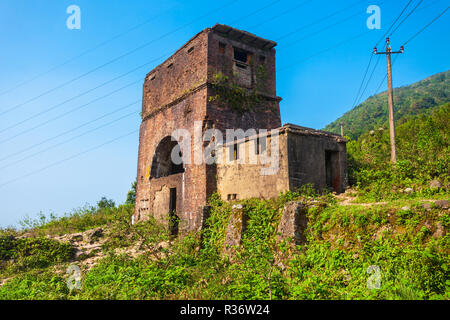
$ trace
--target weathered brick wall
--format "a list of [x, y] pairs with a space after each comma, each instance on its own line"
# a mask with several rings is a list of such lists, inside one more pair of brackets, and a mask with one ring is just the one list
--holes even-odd
[[[161, 140], [171, 135], [174, 130], [182, 128], [187, 129], [192, 137], [194, 136], [194, 121], [201, 121], [205, 118], [206, 92], [205, 88], [192, 94], [173, 106], [162, 111], [143, 121], [141, 128], [138, 161], [138, 176], [136, 207], [136, 220], [143, 219], [150, 214], [161, 214], [161, 212], [156, 213], [153, 207], [154, 203], [155, 193], [165, 186], [169, 188], [177, 187], [177, 214], [182, 221], [180, 228], [186, 227], [187, 229], [196, 228], [196, 218], [195, 216], [199, 206], [204, 205], [207, 196], [206, 191], [206, 169], [205, 165], [186, 164], [184, 173], [156, 179], [149, 179], [154, 154], [157, 147]], [[191, 159], [194, 159], [194, 147], [192, 140], [191, 147]], [[145, 203], [146, 210], [141, 210], [141, 203]]]
[[204, 31], [198, 34], [194, 37], [167, 60], [147, 74], [143, 89], [143, 116], [144, 118], [162, 107], [174, 102], [181, 98], [195, 88], [206, 82], [207, 71], [208, 33]]
[[[208, 52], [208, 82], [213, 82], [215, 74], [220, 72], [232, 79], [235, 83], [239, 84], [238, 77], [234, 71], [235, 60], [234, 59], [234, 47], [239, 48], [251, 53], [251, 57], [247, 67], [251, 72], [253, 81], [251, 86], [247, 88], [250, 90], [257, 90], [261, 95], [260, 99], [262, 101], [255, 106], [255, 111], [238, 112], [226, 107], [221, 106], [217, 103], [209, 101], [207, 115], [214, 122], [216, 129], [223, 130], [230, 128], [241, 128], [245, 130], [252, 128], [271, 129], [281, 127], [281, 122], [279, 104], [280, 98], [276, 96], [275, 53], [274, 49], [263, 50], [225, 37], [212, 31], [209, 33]], [[208, 88], [208, 97], [212, 97], [216, 94], [212, 88]], [[265, 77], [257, 77], [258, 69], [264, 70]], [[220, 46], [221, 44], [225, 46], [221, 50]], [[264, 57], [263, 62], [260, 57]]]

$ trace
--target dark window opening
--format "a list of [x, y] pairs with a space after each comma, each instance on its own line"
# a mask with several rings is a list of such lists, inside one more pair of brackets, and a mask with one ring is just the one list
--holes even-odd
[[187, 53], [189, 53], [193, 52], [194, 48], [194, 46], [192, 46], [192, 47], [188, 49]]
[[173, 63], [171, 63], [166, 67], [169, 69], [173, 67]]
[[150, 80], [152, 81], [155, 80], [156, 76], [155, 74], [154, 76], [152, 76]]
[[219, 42], [219, 52], [220, 54], [224, 54], [225, 53], [226, 45], [225, 43]]
[[177, 189], [175, 188], [170, 188], [169, 212], [169, 226], [170, 234], [175, 237], [178, 233], [178, 226], [179, 220], [177, 214], [176, 215], [177, 209], [177, 201], [176, 203], [177, 195]]
[[246, 51], [236, 48], [234, 48], [234, 59], [241, 62], [246, 63], [247, 63], [248, 59], [248, 53]]
[[[161, 140], [155, 151], [152, 161], [151, 171], [150, 174], [150, 178], [158, 178], [180, 173], [184, 173], [184, 167], [182, 161], [182, 155], [180, 145], [176, 141], [172, 141], [171, 137], [169, 136]], [[178, 159], [173, 158], [172, 160], [172, 155], [178, 155]]]
[[266, 57], [262, 55], [259, 56], [259, 61], [261, 64], [265, 63], [265, 61]]
[[228, 202], [229, 201], [238, 199], [237, 198], [237, 194], [228, 194], [227, 197]]
[[[238, 160], [239, 158], [239, 144], [236, 142], [234, 144], [229, 147], [230, 149], [230, 161]], [[235, 140], [236, 141], [236, 138]]]
[[267, 137], [265, 136], [263, 137], [257, 137], [256, 140], [255, 153], [258, 154], [263, 154], [266, 150], [267, 141]]
[[206, 119], [204, 120], [203, 121], [203, 128], [204, 130], [211, 129], [213, 127], [213, 123], [212, 120]]

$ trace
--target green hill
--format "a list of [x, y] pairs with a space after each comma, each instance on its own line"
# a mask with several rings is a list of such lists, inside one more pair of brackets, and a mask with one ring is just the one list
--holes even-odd
[[[445, 103], [450, 102], [450, 79], [449, 81], [450, 70], [429, 77], [411, 85], [394, 89], [395, 118], [398, 124], [403, 123], [412, 116], [423, 114], [428, 114], [435, 108]], [[324, 130], [336, 133], [340, 133], [340, 123], [344, 123], [344, 134], [355, 139], [365, 132], [387, 126], [388, 114], [387, 91], [370, 97], [365, 101], [346, 113], [340, 118], [326, 126]]]

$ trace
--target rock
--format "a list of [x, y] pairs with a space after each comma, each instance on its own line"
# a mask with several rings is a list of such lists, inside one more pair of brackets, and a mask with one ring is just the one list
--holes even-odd
[[409, 188], [404, 189], [404, 193], [410, 194], [414, 192], [414, 190], [413, 189], [408, 187]]
[[392, 230], [392, 229], [391, 225], [385, 225], [383, 226], [377, 230], [377, 232], [372, 236], [372, 240], [380, 240], [384, 235], [386, 233]]
[[95, 229], [89, 230], [84, 233], [84, 241], [91, 244], [98, 240], [99, 238], [103, 236], [103, 229], [101, 228], [97, 228]]
[[444, 228], [441, 223], [438, 222], [437, 224], [437, 228], [435, 232], [433, 233], [432, 237], [435, 238], [439, 238], [445, 236], [446, 233]]
[[431, 203], [427, 202], [422, 204], [422, 208], [423, 208], [427, 210], [431, 210], [432, 206]]
[[370, 135], [374, 135], [375, 131], [374, 130], [370, 130], [369, 134], [370, 132]]
[[75, 242], [79, 242], [83, 241], [83, 234], [81, 233], [77, 233], [72, 235], [71, 235], [69, 239], [69, 241]]
[[442, 186], [442, 183], [438, 180], [435, 179], [431, 181], [429, 185], [431, 189], [438, 189], [442, 188], [443, 184]]
[[286, 266], [281, 262], [280, 261], [277, 265], [277, 266], [281, 271], [285, 271], [286, 270]]
[[166, 241], [162, 241], [164, 242], [160, 242], [158, 245], [158, 250], [166, 250], [170, 247], [170, 243]]
[[291, 202], [286, 203], [283, 212], [278, 228], [278, 232], [277, 241], [280, 242], [285, 240], [291, 238], [296, 245], [298, 245], [306, 243], [306, 239], [305, 232], [307, 225], [307, 218], [306, 216], [307, 210], [304, 204], [300, 202], [291, 201]]
[[206, 228], [206, 222], [209, 217], [210, 217], [211, 207], [212, 206], [200, 206], [198, 209], [198, 215], [201, 219], [200, 224], [201, 231], [202, 230]]
[[30, 238], [34, 236], [30, 233], [28, 232], [21, 235], [22, 236], [17, 237], [17, 239]]
[[409, 206], [405, 206], [401, 208], [401, 210], [406, 211], [410, 210], [410, 207]]
[[242, 236], [247, 226], [248, 218], [244, 211], [243, 205], [237, 205], [233, 206], [232, 213], [229, 220], [228, 225], [226, 232], [224, 244], [224, 248], [223, 253], [229, 257], [233, 250], [233, 248], [241, 244]]
[[434, 202], [435, 206], [442, 209], [448, 209], [449, 207], [449, 201], [447, 200], [438, 200]]

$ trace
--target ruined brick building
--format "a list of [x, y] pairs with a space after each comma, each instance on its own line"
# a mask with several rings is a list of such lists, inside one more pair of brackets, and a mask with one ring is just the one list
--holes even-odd
[[[289, 124], [281, 126], [279, 103], [281, 99], [276, 95], [275, 50], [276, 43], [228, 26], [217, 24], [198, 33], [163, 63], [147, 74], [143, 89], [142, 122], [140, 128], [135, 221], [142, 220], [151, 215], [163, 221], [176, 216], [180, 222], [176, 227], [181, 232], [200, 229], [207, 213], [203, 209], [209, 196], [217, 191], [224, 200], [236, 200], [254, 197], [267, 198], [276, 197], [283, 191], [292, 190], [309, 182], [319, 189], [327, 187], [341, 193], [347, 185], [346, 158], [346, 141], [339, 135]], [[184, 161], [187, 156], [192, 160], [207, 147], [209, 142], [201, 138], [201, 134], [210, 129], [215, 129], [225, 133], [226, 129], [241, 129], [247, 132], [246, 136], [221, 145], [219, 156], [228, 160], [224, 162], [198, 163]], [[183, 150], [173, 133], [182, 127], [194, 139], [182, 145], [190, 147]], [[272, 166], [262, 159], [263, 155], [274, 155], [275, 151], [278, 155], [277, 169], [262, 175], [262, 169]], [[275, 139], [272, 129], [277, 129], [278, 150], [272, 150], [272, 143]], [[182, 163], [172, 161], [171, 154], [179, 153]], [[194, 142], [200, 135], [200, 144]]]

